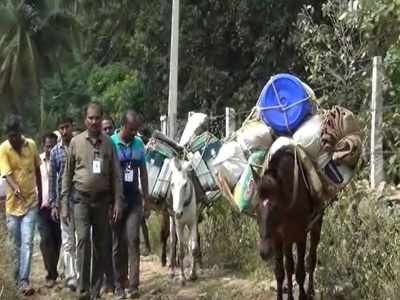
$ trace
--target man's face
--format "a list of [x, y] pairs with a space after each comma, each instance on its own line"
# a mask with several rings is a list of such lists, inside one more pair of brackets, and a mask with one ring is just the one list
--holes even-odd
[[68, 122], [69, 123], [64, 123], [59, 125], [58, 128], [58, 130], [60, 134], [63, 141], [64, 142], [69, 142], [72, 138], [73, 134], [72, 136], [73, 129], [72, 124]]
[[10, 131], [8, 134], [8, 139], [11, 145], [14, 149], [20, 149], [22, 145], [22, 135], [20, 131]]
[[114, 131], [114, 127], [111, 121], [112, 120], [103, 120], [102, 123], [102, 132], [107, 135], [111, 136], [112, 135]]
[[49, 156], [50, 154], [51, 149], [56, 145], [57, 141], [56, 139], [52, 138], [46, 138], [43, 146], [43, 150], [46, 154], [46, 156]]
[[85, 125], [88, 130], [91, 134], [98, 135], [101, 131], [101, 126], [102, 116], [99, 108], [95, 106], [92, 106], [88, 108], [86, 115], [85, 121]]
[[123, 127], [126, 137], [130, 140], [135, 137], [141, 128], [141, 124], [135, 120], [129, 120]]

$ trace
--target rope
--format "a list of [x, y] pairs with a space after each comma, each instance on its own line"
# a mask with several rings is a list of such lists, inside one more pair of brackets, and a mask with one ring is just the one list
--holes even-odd
[[271, 85], [273, 89], [278, 105], [263, 107], [257, 106], [258, 111], [270, 110], [279, 109], [283, 114], [287, 131], [291, 134], [293, 134], [293, 133], [289, 126], [289, 122], [287, 114], [287, 110], [288, 110], [299, 104], [304, 102], [309, 101], [310, 97], [307, 92], [307, 97], [299, 100], [291, 104], [286, 106], [281, 103], [281, 99], [279, 94], [275, 86], [273, 78], [270, 79]]

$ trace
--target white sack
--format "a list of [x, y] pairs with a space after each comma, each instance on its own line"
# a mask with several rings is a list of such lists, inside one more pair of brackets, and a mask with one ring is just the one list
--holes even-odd
[[189, 117], [179, 143], [180, 146], [184, 146], [190, 141], [192, 137], [199, 134], [200, 133], [196, 131], [206, 122], [207, 118], [207, 115], [202, 113], [194, 113]]

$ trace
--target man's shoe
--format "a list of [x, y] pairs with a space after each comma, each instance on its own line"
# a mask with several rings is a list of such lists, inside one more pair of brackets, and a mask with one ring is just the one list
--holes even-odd
[[55, 280], [51, 279], [46, 279], [45, 284], [46, 287], [49, 288], [49, 289], [54, 287], [56, 282]]
[[35, 290], [30, 286], [28, 282], [24, 281], [23, 281], [20, 283], [19, 290], [23, 296], [30, 296], [34, 294], [35, 292]]
[[70, 279], [66, 281], [65, 286], [65, 287], [70, 289], [73, 292], [77, 291], [76, 290], [77, 284], [75, 279]]
[[90, 300], [90, 294], [87, 292], [78, 292], [77, 298], [79, 299], [77, 300]]
[[126, 295], [124, 289], [120, 287], [117, 287], [115, 290], [115, 299], [121, 300], [122, 299], [126, 299]]
[[130, 288], [129, 290], [128, 288], [127, 294], [127, 298], [130, 299], [134, 299], [139, 298], [140, 295], [139, 292], [138, 288]]
[[110, 286], [104, 286], [102, 289], [101, 294], [104, 295], [110, 295], [114, 294], [114, 288]]

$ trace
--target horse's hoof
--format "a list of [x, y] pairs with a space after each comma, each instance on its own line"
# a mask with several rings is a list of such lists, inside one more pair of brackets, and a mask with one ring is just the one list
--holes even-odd
[[189, 279], [191, 281], [196, 281], [198, 278], [197, 274], [190, 274]]
[[172, 270], [170, 270], [169, 272], [169, 276], [172, 280], [175, 276], [175, 272]]
[[180, 283], [183, 288], [186, 284], [186, 280], [185, 279], [182, 279], [181, 278]]

